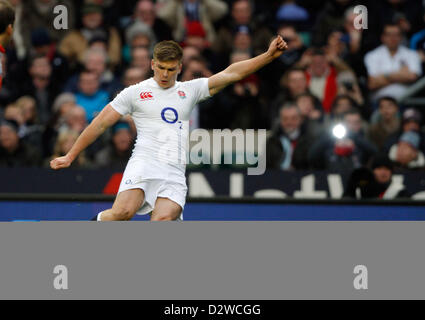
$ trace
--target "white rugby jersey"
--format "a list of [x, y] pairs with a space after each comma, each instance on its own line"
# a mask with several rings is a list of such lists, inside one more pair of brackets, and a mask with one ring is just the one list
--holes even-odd
[[154, 79], [151, 78], [123, 90], [110, 104], [118, 112], [123, 115], [130, 114], [135, 122], [137, 130], [137, 138], [131, 159], [141, 159], [135, 163], [142, 163], [141, 178], [146, 179], [160, 178], [171, 179], [184, 182], [184, 177], [188, 144], [189, 125], [190, 113], [196, 104], [210, 96], [207, 77], [183, 82], [176, 81], [175, 86], [165, 89], [161, 88]]

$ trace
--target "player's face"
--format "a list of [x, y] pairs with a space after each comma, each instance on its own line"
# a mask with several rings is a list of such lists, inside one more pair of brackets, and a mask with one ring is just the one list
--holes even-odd
[[164, 62], [153, 59], [151, 63], [152, 69], [154, 72], [154, 80], [157, 82], [159, 86], [165, 89], [173, 86], [174, 85], [178, 75], [181, 71], [182, 66], [181, 62], [177, 60]]

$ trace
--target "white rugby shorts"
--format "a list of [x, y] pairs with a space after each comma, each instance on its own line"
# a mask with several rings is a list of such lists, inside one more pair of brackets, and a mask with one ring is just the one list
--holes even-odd
[[144, 202], [136, 214], [141, 215], [147, 214], [153, 211], [157, 197], [167, 198], [177, 203], [182, 209], [182, 213], [179, 220], [183, 218], [183, 212], [186, 199], [187, 189], [186, 184], [172, 179], [162, 178], [142, 178], [146, 175], [142, 174], [146, 168], [143, 168], [144, 164], [141, 160], [130, 159], [124, 172], [119, 188], [118, 193], [128, 190], [135, 189], [143, 189], [145, 196]]

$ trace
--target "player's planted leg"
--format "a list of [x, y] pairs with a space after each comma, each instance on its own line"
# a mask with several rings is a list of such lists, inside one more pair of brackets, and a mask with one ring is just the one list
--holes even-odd
[[141, 189], [130, 189], [122, 192], [118, 194], [111, 209], [101, 212], [97, 220], [100, 221], [127, 221], [131, 219], [142, 205], [144, 200], [144, 191]]
[[180, 217], [182, 210], [182, 208], [175, 202], [167, 198], [157, 198], [154, 209], [151, 216], [151, 221], [172, 221], [176, 220]]

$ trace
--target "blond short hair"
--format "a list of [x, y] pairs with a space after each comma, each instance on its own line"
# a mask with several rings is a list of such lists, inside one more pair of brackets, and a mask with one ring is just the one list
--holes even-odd
[[181, 63], [183, 56], [183, 51], [181, 47], [177, 42], [170, 40], [165, 40], [167, 41], [162, 41], [155, 45], [154, 50], [153, 56], [155, 60], [162, 61], [162, 62], [173, 61], [177, 60]]

